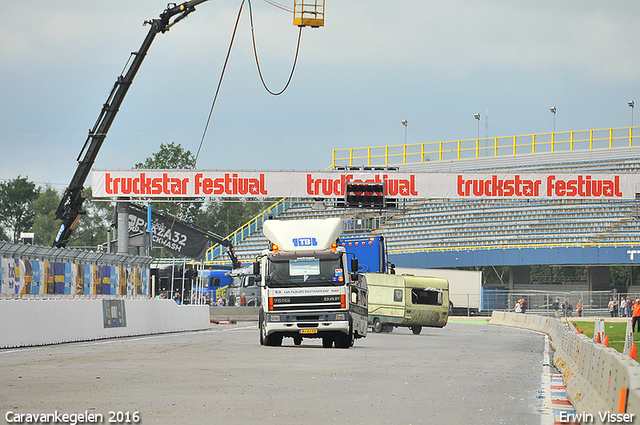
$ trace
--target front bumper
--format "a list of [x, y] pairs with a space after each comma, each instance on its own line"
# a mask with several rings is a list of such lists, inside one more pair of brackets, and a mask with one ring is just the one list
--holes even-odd
[[269, 313], [265, 314], [267, 335], [275, 333], [288, 334], [301, 334], [306, 337], [322, 336], [321, 334], [338, 332], [349, 333], [349, 312], [344, 311], [338, 312], [303, 312], [299, 313], [287, 312]]

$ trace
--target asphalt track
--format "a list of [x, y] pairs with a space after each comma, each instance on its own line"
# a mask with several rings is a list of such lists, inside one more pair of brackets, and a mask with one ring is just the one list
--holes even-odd
[[282, 347], [259, 346], [257, 327], [253, 321], [229, 325], [217, 325], [206, 331], [127, 338], [0, 351], [0, 411], [3, 420], [15, 424], [16, 414], [40, 413], [51, 414], [101, 414], [103, 423], [109, 423], [110, 416], [122, 423], [133, 423], [133, 413], [137, 412], [139, 423], [182, 424], [428, 424], [543, 424], [547, 423], [543, 404], [545, 336], [532, 331], [474, 323], [450, 323], [443, 329], [426, 328], [417, 336], [406, 329], [397, 329], [389, 334], [370, 334], [349, 349], [323, 349], [320, 340], [305, 340], [301, 346], [294, 346], [292, 339], [285, 339]]

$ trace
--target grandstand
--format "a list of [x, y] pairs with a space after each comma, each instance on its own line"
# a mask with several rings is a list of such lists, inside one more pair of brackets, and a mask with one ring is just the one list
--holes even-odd
[[[461, 199], [417, 199], [402, 203], [397, 209], [379, 212], [338, 208], [335, 202], [317, 201], [306, 199], [290, 199], [279, 202], [243, 229], [231, 235], [238, 256], [244, 261], [252, 261], [268, 244], [261, 232], [261, 222], [268, 218], [287, 219], [325, 217], [340, 217], [345, 220], [345, 234], [380, 234], [386, 238], [390, 258], [399, 265], [415, 267], [433, 266], [426, 259], [432, 253], [516, 250], [520, 256], [516, 263], [494, 264], [467, 262], [448, 262], [446, 255], [439, 257], [439, 267], [520, 265], [543, 264], [581, 264], [587, 254], [577, 254], [579, 259], [550, 261], [539, 255], [527, 255], [527, 249], [586, 248], [603, 249], [607, 247], [629, 249], [640, 245], [640, 214], [637, 200], [591, 199], [587, 200]], [[366, 153], [357, 157], [358, 149], [346, 149], [344, 158], [334, 151], [334, 166], [358, 167], [397, 166], [400, 171], [508, 173], [633, 173], [640, 168], [640, 139], [633, 135], [635, 128], [622, 129], [588, 130], [591, 139], [574, 140], [576, 132], [537, 135], [435, 143], [437, 149], [425, 145], [403, 145], [388, 147], [358, 148]], [[597, 264], [631, 264], [625, 250], [624, 258], [609, 257]], [[218, 247], [208, 251], [207, 260], [212, 261], [223, 258]], [[513, 146], [500, 146], [500, 139], [513, 140]], [[609, 139], [595, 136], [599, 134], [609, 135]], [[442, 150], [453, 145], [459, 149]], [[604, 258], [604, 251], [595, 254]], [[518, 144], [523, 139], [530, 142]]]

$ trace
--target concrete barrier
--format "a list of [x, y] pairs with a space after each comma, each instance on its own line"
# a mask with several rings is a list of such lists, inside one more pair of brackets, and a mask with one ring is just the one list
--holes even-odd
[[634, 414], [634, 421], [640, 417], [640, 364], [627, 356], [601, 344], [597, 344], [589, 338], [572, 330], [560, 319], [506, 312], [494, 312], [489, 324], [518, 327], [547, 333], [550, 337], [555, 352], [553, 357], [555, 365], [563, 375], [567, 395], [578, 412], [585, 412], [593, 415], [593, 423], [602, 423], [603, 415], [607, 413], [616, 414], [623, 413]]
[[260, 307], [235, 306], [231, 307], [226, 306], [222, 307], [216, 306], [210, 306], [210, 320], [215, 323], [224, 322], [249, 321], [258, 321], [258, 314]]
[[208, 306], [179, 306], [172, 300], [137, 299], [104, 300], [98, 299], [84, 300], [0, 300], [0, 321], [3, 325], [0, 334], [0, 348], [22, 347], [111, 338], [184, 331], [202, 330], [210, 327]]

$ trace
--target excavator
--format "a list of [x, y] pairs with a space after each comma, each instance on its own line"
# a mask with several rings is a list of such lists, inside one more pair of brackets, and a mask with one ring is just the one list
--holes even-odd
[[[86, 214], [82, 207], [83, 201], [82, 190], [100, 149], [126, 95], [153, 41], [158, 33], [164, 33], [191, 13], [195, 11], [196, 6], [209, 0], [191, 0], [180, 4], [170, 3], [158, 18], [143, 22], [151, 27], [139, 49], [131, 54], [128, 66], [117, 79], [94, 125], [89, 131], [87, 138], [77, 158], [78, 164], [76, 171], [64, 193], [56, 211], [56, 218], [63, 221], [55, 238], [52, 246], [64, 248], [68, 242], [73, 230], [81, 215]], [[295, 0], [294, 5], [294, 24], [300, 26], [322, 26], [324, 22], [324, 0]]]

